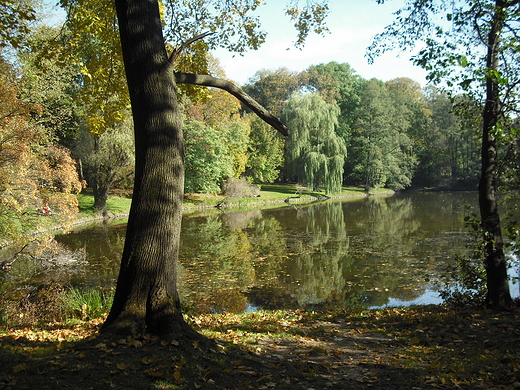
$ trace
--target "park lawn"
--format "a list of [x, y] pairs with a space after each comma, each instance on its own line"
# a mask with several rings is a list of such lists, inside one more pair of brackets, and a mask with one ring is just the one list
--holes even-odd
[[[125, 214], [129, 212], [131, 203], [131, 196], [111, 195], [107, 200], [107, 209], [111, 215], [116, 215]], [[86, 219], [96, 217], [96, 213], [93, 207], [94, 203], [94, 199], [92, 194], [88, 192], [84, 192], [76, 195], [79, 203], [79, 214], [78, 218], [82, 219]]]
[[519, 310], [496, 312], [479, 309], [454, 309], [442, 306], [417, 307], [348, 311], [262, 311], [239, 314], [224, 313], [187, 318], [194, 328], [211, 339], [206, 343], [198, 343], [187, 340], [162, 341], [151, 337], [105, 338], [95, 335], [104, 318], [68, 325], [58, 323], [46, 325], [38, 329], [5, 329], [0, 332], [0, 389], [250, 389], [495, 389], [517, 389], [520, 384], [520, 315]]
[[[220, 204], [221, 207], [247, 208], [256, 207], [261, 207], [267, 204], [290, 202], [309, 202], [319, 199], [325, 199], [325, 193], [315, 192], [300, 189], [298, 192], [296, 184], [269, 184], [261, 186], [260, 197], [226, 197], [221, 195], [201, 194], [185, 194], [183, 205], [186, 212], [191, 212], [203, 208], [213, 208]], [[129, 212], [131, 201], [131, 195], [118, 193], [110, 196], [107, 202], [107, 207], [108, 215], [121, 215]], [[85, 192], [77, 195], [80, 213], [77, 219], [84, 219], [95, 218], [96, 214], [93, 208], [94, 201], [92, 194], [88, 192]], [[330, 194], [329, 196], [334, 198], [349, 197], [362, 197], [367, 195], [362, 187], [343, 187], [341, 192], [336, 194]], [[371, 192], [372, 195], [383, 194], [389, 194], [394, 193], [388, 189], [378, 189]]]

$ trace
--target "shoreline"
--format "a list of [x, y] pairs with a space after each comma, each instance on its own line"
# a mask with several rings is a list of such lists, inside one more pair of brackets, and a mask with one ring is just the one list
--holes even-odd
[[[276, 204], [280, 205], [285, 204], [289, 205], [294, 204], [303, 204], [317, 202], [321, 202], [329, 200], [334, 200], [354, 198], [362, 198], [372, 196], [393, 196], [396, 192], [389, 190], [391, 191], [374, 194], [370, 193], [327, 196], [312, 197], [308, 196], [300, 197], [288, 197], [285, 199], [261, 201], [263, 200], [244, 203], [238, 203], [234, 202], [211, 205], [185, 206], [184, 204], [182, 211], [183, 215], [188, 213], [206, 210], [221, 209], [237, 209], [247, 207], [255, 208], [255, 206], [276, 205]], [[74, 226], [80, 226], [89, 222], [104, 221], [109, 221], [126, 218], [128, 217], [129, 211], [125, 213], [110, 214], [110, 211], [105, 215], [101, 215], [90, 218], [79, 218], [73, 221], [71, 225]], [[60, 228], [55, 229], [59, 230]]]
[[[334, 200], [354, 198], [362, 198], [372, 196], [391, 196], [396, 193], [391, 190], [379, 193], [369, 193], [351, 194], [327, 196], [289, 196], [285, 199], [263, 200], [242, 203], [233, 202], [210, 205], [193, 205], [187, 206], [183, 203], [183, 215], [200, 211], [209, 210], [252, 208], [270, 205], [295, 204], [304, 204], [316, 202], [321, 202], [329, 200]], [[129, 210], [126, 212], [112, 213], [108, 210], [104, 215], [101, 214], [89, 217], [82, 217], [79, 212], [76, 218], [68, 223], [55, 226], [42, 230], [37, 230], [29, 234], [34, 237], [52, 233], [53, 234], [65, 234], [76, 228], [92, 223], [104, 222], [109, 223], [121, 219], [129, 218]], [[16, 244], [12, 242], [0, 243], [0, 250], [4, 250]]]

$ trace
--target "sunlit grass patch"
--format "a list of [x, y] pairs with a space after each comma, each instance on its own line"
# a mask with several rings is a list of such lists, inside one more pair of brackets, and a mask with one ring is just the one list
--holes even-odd
[[269, 338], [285, 339], [285, 340], [298, 338], [303, 331], [299, 329], [298, 322], [304, 317], [296, 311], [284, 310], [271, 311], [264, 310], [247, 313], [233, 314], [229, 313], [206, 315], [202, 315], [189, 319], [199, 332], [208, 337], [228, 341], [235, 344], [239, 343], [243, 345], [252, 345], [256, 344], [260, 341]]
[[[318, 192], [307, 189], [295, 184], [264, 184], [260, 186], [260, 197], [245, 196], [227, 197], [222, 195], [204, 194], [185, 194], [183, 204], [185, 212], [190, 212], [202, 208], [213, 208], [220, 204], [224, 207], [245, 208], [261, 208], [270, 203], [282, 203], [289, 198], [294, 199], [298, 198], [299, 202], [311, 201], [326, 196], [325, 192]], [[110, 213], [117, 214], [123, 214], [128, 213], [131, 203], [131, 196], [110, 195], [107, 201], [107, 209]], [[97, 215], [93, 207], [94, 203], [94, 199], [91, 193], [87, 192], [76, 195], [79, 202], [80, 218], [95, 218]], [[341, 192], [334, 194], [327, 194], [333, 197], [360, 197], [366, 195], [363, 187], [342, 187]], [[379, 189], [371, 190], [371, 194], [387, 194], [393, 191], [383, 188]]]
[[181, 386], [174, 384], [170, 383], [169, 381], [159, 380], [155, 382], [152, 385], [154, 389], [163, 390], [169, 390], [180, 389], [184, 387], [185, 386]]
[[[128, 212], [130, 208], [131, 202], [131, 197], [125, 197], [111, 195], [107, 200], [107, 209], [110, 213], [117, 214], [123, 214]], [[94, 198], [91, 194], [87, 193], [81, 193], [76, 195], [79, 205], [80, 217], [87, 218], [96, 216], [96, 212], [94, 209]]]

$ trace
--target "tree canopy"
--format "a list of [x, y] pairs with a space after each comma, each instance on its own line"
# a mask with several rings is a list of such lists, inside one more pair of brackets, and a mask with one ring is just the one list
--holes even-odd
[[29, 35], [31, 23], [35, 21], [36, 18], [35, 1], [31, 0], [0, 0], [0, 24], [2, 27], [0, 30], [0, 49], [4, 48], [8, 45], [15, 48], [19, 48], [24, 45], [26, 37]]
[[67, 223], [75, 217], [77, 210], [77, 200], [71, 193], [79, 192], [81, 188], [74, 162], [70, 156], [70, 151], [49, 141], [50, 135], [31, 118], [43, 112], [44, 107], [39, 104], [31, 104], [20, 99], [20, 86], [18, 78], [11, 65], [0, 57], [0, 235], [2, 239], [1, 245], [11, 242], [26, 242], [33, 231], [41, 229], [50, 222], [39, 217], [44, 207], [53, 211], [58, 222]]

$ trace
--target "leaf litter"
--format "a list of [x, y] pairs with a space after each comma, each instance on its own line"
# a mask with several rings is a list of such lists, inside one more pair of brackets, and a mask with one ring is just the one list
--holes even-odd
[[207, 343], [190, 340], [162, 340], [149, 336], [108, 339], [96, 334], [103, 319], [70, 326], [51, 324], [42, 329], [8, 329], [0, 332], [0, 389], [307, 389], [520, 389], [520, 316], [518, 311], [498, 312], [476, 309], [454, 309], [441, 306], [349, 311], [266, 311], [238, 314], [225, 313], [187, 318], [193, 327], [214, 342]]

